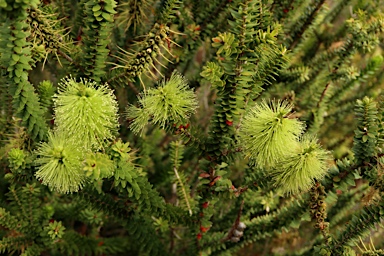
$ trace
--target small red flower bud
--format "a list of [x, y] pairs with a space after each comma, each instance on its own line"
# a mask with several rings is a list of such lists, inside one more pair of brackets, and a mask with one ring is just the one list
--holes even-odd
[[201, 226], [200, 229], [200, 231], [204, 233], [208, 231], [209, 229], [209, 227], [205, 227]]
[[219, 180], [220, 178], [221, 180], [221, 176], [217, 176], [211, 181], [214, 182], [215, 182]]
[[226, 124], [229, 126], [232, 126], [233, 125], [233, 121], [226, 120]]
[[284, 9], [283, 11], [284, 13], [288, 13], [290, 11], [288, 9]]
[[205, 178], [207, 178], [211, 176], [207, 173], [202, 173], [198, 176], [200, 177]]
[[198, 233], [196, 237], [197, 237], [198, 241], [199, 240], [202, 238], [202, 234], [200, 233]]
[[221, 179], [221, 176], [216, 176], [209, 184], [209, 186], [214, 186], [216, 182], [220, 179]]
[[202, 206], [204, 209], [208, 207], [209, 206], [209, 202], [204, 202], [202, 205]]
[[100, 241], [98, 244], [99, 247], [103, 245], [104, 243], [104, 241]]

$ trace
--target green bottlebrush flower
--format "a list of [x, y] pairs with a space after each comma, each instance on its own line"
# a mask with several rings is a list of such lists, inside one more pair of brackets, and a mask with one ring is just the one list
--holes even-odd
[[276, 186], [280, 186], [284, 193], [290, 193], [295, 194], [308, 189], [312, 187], [315, 181], [323, 178], [328, 169], [328, 161], [330, 161], [330, 157], [329, 152], [321, 148], [314, 137], [304, 136], [298, 147], [294, 148], [293, 152], [287, 157], [278, 162], [275, 168], [272, 172], [272, 174]]
[[85, 180], [85, 177], [82, 164], [83, 159], [81, 150], [78, 146], [67, 139], [66, 135], [58, 133], [54, 134], [48, 132], [48, 142], [41, 144], [37, 151], [38, 158], [35, 160], [38, 170], [35, 175], [44, 185], [48, 185], [51, 189], [61, 193], [68, 193], [77, 192], [82, 186]]
[[133, 120], [130, 127], [133, 132], [136, 133], [142, 132], [150, 117], [153, 123], [158, 124], [164, 128], [167, 122], [171, 122], [176, 124], [183, 123], [196, 109], [198, 105], [196, 97], [193, 91], [189, 89], [186, 79], [175, 71], [171, 76], [170, 80], [166, 82], [163, 81], [157, 88], [149, 90], [139, 98], [139, 104], [142, 108], [138, 108], [134, 106], [129, 106], [127, 110], [127, 117]]
[[250, 158], [256, 160], [257, 165], [262, 168], [268, 168], [272, 166], [294, 148], [297, 144], [298, 136], [303, 133], [304, 124], [298, 120], [288, 118], [292, 108], [292, 106], [286, 102], [277, 102], [273, 101], [269, 106], [265, 101], [255, 106], [249, 114], [244, 117], [239, 134], [244, 151], [248, 153]]
[[118, 106], [113, 92], [105, 85], [98, 85], [94, 82], [89, 81], [85, 79], [80, 79], [80, 83], [71, 77], [66, 77], [59, 85], [59, 92], [55, 97], [55, 117], [56, 131], [63, 134], [77, 143], [82, 143], [82, 147], [86, 150], [103, 148], [105, 141], [114, 138], [118, 127], [118, 115], [117, 117]]
[[145, 127], [148, 123], [150, 118], [151, 118], [151, 114], [144, 108], [139, 108], [133, 105], [130, 105], [127, 109], [126, 115], [127, 114], [128, 119], [133, 119], [135, 120], [131, 123], [130, 128], [135, 134], [143, 133]]

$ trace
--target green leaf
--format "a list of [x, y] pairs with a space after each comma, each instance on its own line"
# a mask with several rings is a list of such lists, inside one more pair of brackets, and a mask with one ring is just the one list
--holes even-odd
[[114, 14], [117, 13], [113, 8], [111, 5], [106, 5], [104, 8], [104, 10], [110, 13], [110, 14]]
[[111, 16], [112, 18], [111, 14], [104, 12], [103, 11], [102, 16], [103, 18], [108, 21], [111, 21], [112, 20]]
[[96, 17], [100, 16], [103, 12], [101, 10], [94, 12], [93, 16], [94, 15]]
[[351, 186], [356, 186], [355, 180], [352, 178], [347, 178], [346, 181], [347, 184]]
[[12, 54], [12, 59], [16, 62], [18, 62], [20, 58], [20, 56], [15, 54]]
[[338, 198], [337, 194], [331, 191], [329, 193], [328, 191], [327, 198], [327, 202], [332, 203], [336, 202], [338, 199]]
[[101, 6], [100, 5], [96, 5], [94, 6], [93, 6], [92, 10], [93, 12], [97, 12], [97, 11], [101, 10]]
[[22, 48], [17, 46], [15, 46], [14, 48], [13, 46], [13, 51], [18, 54], [21, 54], [22, 52]]
[[16, 77], [21, 77], [21, 76], [23, 72], [24, 71], [18, 70], [20, 69], [15, 69], [15, 73]]

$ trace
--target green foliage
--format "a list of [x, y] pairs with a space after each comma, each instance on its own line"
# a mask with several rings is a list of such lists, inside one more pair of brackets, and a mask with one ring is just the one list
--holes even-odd
[[113, 163], [108, 156], [99, 152], [95, 153], [90, 153], [85, 157], [84, 166], [83, 170], [85, 171], [85, 175], [89, 177], [90, 177], [96, 181], [104, 178], [108, 178], [112, 176], [114, 171], [114, 165]]
[[21, 167], [25, 164], [25, 158], [26, 158], [25, 154], [22, 150], [14, 148], [8, 152], [9, 167], [15, 170], [19, 169]]
[[29, 33], [27, 30], [27, 25], [25, 21], [27, 14], [26, 10], [30, 5], [36, 7], [37, 1], [31, 2], [28, 1], [16, 3], [12, 6], [10, 5], [4, 8], [10, 11], [14, 8], [13, 12], [18, 18], [11, 20], [9, 19], [1, 23], [0, 36], [5, 39], [0, 41], [0, 65], [6, 67], [6, 71], [3, 75], [8, 77], [9, 91], [13, 98], [12, 105], [16, 115], [23, 120], [22, 124], [27, 128], [28, 132], [34, 138], [43, 139], [47, 129], [43, 116], [43, 112], [40, 105], [37, 94], [35, 92], [33, 87], [28, 80], [28, 71], [32, 69], [31, 64], [32, 61], [30, 44], [27, 40]]
[[83, 58], [84, 56], [83, 65], [84, 75], [89, 78], [97, 82], [100, 82], [102, 77], [105, 73], [106, 60], [109, 53], [107, 47], [112, 28], [116, 6], [116, 2], [113, 0], [102, 1], [96, 0], [89, 0], [84, 5], [85, 8], [84, 13], [86, 17], [84, 23], [84, 38], [82, 39], [83, 45]]
[[[383, 255], [382, 229], [384, 180], [384, 142], [383, 67], [384, 9], [380, 0], [346, 0], [336, 1], [314, 0], [275, 1], [257, 0], [206, 1], [188, 0], [43, 0], [0, 0], [0, 255], [322, 255]], [[367, 234], [372, 240], [365, 245]]]
[[45, 230], [51, 238], [53, 240], [57, 239], [56, 238], [60, 239], [63, 236], [65, 228], [62, 224], [63, 223], [59, 222], [53, 221], [55, 222], [49, 223], [49, 224], [46, 228], [45, 226]]
[[153, 4], [152, 0], [126, 0], [121, 2], [118, 6], [118, 14], [117, 19], [118, 25], [123, 27], [125, 32], [133, 25], [135, 31], [139, 26], [145, 25], [145, 21], [147, 20], [147, 16], [149, 12], [151, 4]]
[[123, 143], [119, 140], [112, 145], [110, 154], [112, 155], [112, 159], [115, 163], [114, 184], [118, 191], [126, 191], [129, 198], [136, 201], [146, 209], [158, 210], [163, 208], [163, 202], [156, 191], [154, 191], [144, 175], [140, 170], [133, 162], [135, 159], [134, 154], [129, 146], [129, 143]]
[[188, 184], [184, 173], [180, 171], [181, 162], [183, 157], [184, 151], [184, 145], [179, 141], [175, 141], [170, 144], [171, 148], [170, 155], [171, 153], [170, 159], [172, 162], [172, 166], [175, 178], [174, 177], [174, 181], [178, 187], [178, 198], [181, 203], [179, 204], [187, 210], [191, 216], [195, 207], [195, 202], [193, 198], [191, 198], [191, 190]]
[[38, 89], [40, 97], [40, 101], [43, 107], [48, 108], [52, 106], [53, 100], [52, 98], [55, 92], [55, 88], [53, 86], [52, 82], [50, 81], [45, 80], [45, 81], [40, 82], [37, 89]]
[[378, 128], [377, 125], [377, 115], [378, 115], [376, 103], [367, 97], [362, 100], [358, 100], [356, 104], [355, 110], [358, 121], [358, 128], [359, 129], [355, 130], [354, 145], [353, 149], [357, 163], [362, 164], [365, 159], [368, 159], [374, 156], [376, 151], [377, 137]]

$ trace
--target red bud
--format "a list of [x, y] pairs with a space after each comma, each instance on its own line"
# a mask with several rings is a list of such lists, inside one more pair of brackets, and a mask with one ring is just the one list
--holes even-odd
[[205, 178], [207, 178], [211, 176], [207, 173], [202, 173], [198, 176], [200, 177]]

